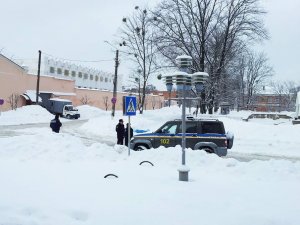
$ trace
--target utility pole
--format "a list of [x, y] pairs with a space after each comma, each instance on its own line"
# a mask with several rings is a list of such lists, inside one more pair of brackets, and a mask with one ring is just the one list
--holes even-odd
[[116, 116], [115, 115], [115, 106], [116, 102], [117, 90], [117, 80], [118, 72], [119, 60], [118, 56], [119, 58], [119, 50], [116, 50], [115, 67], [115, 71], [114, 80], [113, 84], [114, 84], [113, 90], [112, 107], [112, 117]]
[[39, 96], [39, 89], [40, 79], [40, 75], [41, 59], [41, 50], [37, 51], [39, 52], [38, 67], [37, 81], [36, 96], [36, 103], [38, 106], [39, 102], [38, 100]]

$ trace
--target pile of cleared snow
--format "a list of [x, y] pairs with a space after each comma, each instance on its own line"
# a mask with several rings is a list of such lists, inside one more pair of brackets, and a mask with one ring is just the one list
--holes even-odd
[[40, 106], [35, 105], [31, 105], [29, 106], [24, 106], [10, 111], [2, 112], [0, 118], [0, 125], [15, 125], [24, 124], [43, 123], [49, 123], [50, 120], [53, 119], [53, 115], [49, 113], [46, 109]]
[[[181, 163], [181, 151], [180, 147], [134, 152], [128, 158], [126, 146], [108, 146], [100, 143], [87, 147], [78, 138], [66, 133], [55, 134], [44, 128], [37, 128], [24, 131], [25, 135], [1, 139], [3, 146], [0, 150], [0, 178], [1, 182], [0, 200], [0, 224], [20, 224], [24, 225], [37, 224], [81, 224], [85, 225], [104, 224], [124, 225], [129, 224], [139, 224], [148, 225], [157, 224], [188, 225], [209, 224], [235, 225], [272, 224], [283, 225], [300, 223], [299, 213], [300, 164], [282, 160], [270, 161], [254, 161], [247, 163], [237, 161], [233, 159], [225, 159], [199, 151], [186, 150], [186, 161], [190, 171], [190, 182], [178, 182], [178, 170]], [[119, 179], [103, 179], [108, 172], [118, 175]], [[147, 164], [139, 165], [144, 159], [152, 162], [154, 166]]]
[[[111, 142], [115, 142], [116, 137], [116, 133], [115, 128], [119, 121], [119, 119], [123, 119], [125, 126], [128, 121], [128, 117], [122, 115], [122, 111], [116, 111], [115, 117], [112, 118], [110, 113], [103, 113], [98, 117], [92, 118], [86, 123], [79, 128], [80, 132], [95, 136], [100, 136], [105, 140]], [[171, 107], [169, 108], [164, 108], [157, 110], [147, 110], [142, 114], [137, 113], [137, 115], [131, 117], [131, 123], [133, 130], [143, 130], [154, 131], [164, 124], [166, 121], [178, 118], [180, 118], [181, 114], [181, 109], [177, 107]]]
[[84, 105], [76, 107], [79, 111], [80, 115], [80, 119], [88, 119], [97, 117], [110, 115], [111, 112], [109, 111], [105, 111], [96, 107], [91, 106], [87, 105]]

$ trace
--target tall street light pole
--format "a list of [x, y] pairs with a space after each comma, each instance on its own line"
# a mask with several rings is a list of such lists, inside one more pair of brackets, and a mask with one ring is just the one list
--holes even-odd
[[179, 181], [188, 181], [188, 177], [189, 169], [186, 165], [186, 156], [185, 152], [186, 146], [186, 101], [194, 99], [200, 99], [198, 98], [186, 98], [186, 92], [192, 91], [192, 84], [194, 84], [197, 93], [201, 93], [204, 89], [204, 85], [206, 82], [209, 76], [206, 72], [196, 72], [191, 75], [192, 58], [186, 55], [178, 56], [176, 59], [179, 71], [176, 72], [171, 75], [168, 75], [163, 77], [159, 74], [158, 79], [164, 78], [168, 92], [172, 91], [174, 81], [176, 84], [178, 92], [181, 92], [182, 96], [173, 100], [180, 100], [182, 104], [182, 125], [181, 123], [182, 129], [182, 159], [182, 166], [178, 169], [179, 175]]
[[113, 90], [112, 107], [112, 117], [116, 116], [115, 115], [115, 108], [117, 97], [116, 99], [117, 95], [117, 82], [118, 74], [119, 58], [119, 50], [116, 50], [115, 67], [114, 81], [113, 83], [114, 85]]
[[38, 100], [39, 96], [39, 91], [40, 79], [40, 75], [41, 59], [41, 50], [37, 51], [39, 52], [38, 67], [37, 81], [36, 94], [36, 103], [38, 106], [39, 102]]

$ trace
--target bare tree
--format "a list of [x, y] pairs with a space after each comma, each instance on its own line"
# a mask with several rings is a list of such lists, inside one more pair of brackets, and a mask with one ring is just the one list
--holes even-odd
[[293, 81], [283, 81], [285, 82], [279, 81], [274, 81], [270, 83], [270, 85], [274, 92], [274, 93], [278, 99], [279, 106], [278, 109], [279, 112], [284, 110], [289, 111], [294, 110], [295, 106], [293, 103], [295, 103], [297, 94], [297, 87], [300, 87]]
[[9, 103], [12, 110], [16, 110], [18, 108], [18, 104], [20, 97], [20, 95], [16, 93], [11, 94], [8, 98], [8, 103]]
[[141, 69], [141, 76], [139, 82], [141, 82], [141, 86], [142, 90], [140, 106], [139, 108], [141, 114], [143, 113], [145, 101], [146, 92], [146, 87], [150, 76], [155, 70], [155, 53], [156, 49], [155, 47], [153, 30], [151, 27], [151, 18], [147, 9], [141, 9], [136, 5], [135, 11], [131, 16], [123, 19], [123, 25], [121, 33], [122, 41], [123, 45], [127, 48], [127, 52], [128, 56], [137, 66], [140, 71]]
[[175, 59], [178, 54], [185, 54], [190, 55], [193, 59], [194, 69], [198, 71], [207, 71], [210, 75], [210, 81], [207, 85], [206, 102], [209, 102], [209, 112], [212, 113], [213, 106], [217, 110], [218, 101], [225, 100], [229, 97], [231, 89], [230, 85], [232, 78], [229, 72], [229, 68], [234, 61], [239, 55], [247, 50], [246, 45], [254, 41], [260, 41], [269, 37], [268, 36], [261, 17], [266, 13], [259, 5], [259, 0], [164, 0], [157, 8], [154, 13], [157, 22], [154, 23], [156, 32], [156, 38], [159, 51], [169, 63], [170, 65], [175, 64]]
[[108, 102], [109, 97], [108, 96], [104, 96], [102, 97], [105, 108], [106, 112], [108, 110], [109, 104], [109, 100]]
[[269, 78], [273, 75], [273, 71], [272, 67], [268, 65], [268, 60], [265, 54], [261, 53], [256, 53], [250, 52], [247, 59], [246, 64], [245, 78], [246, 100], [246, 105], [248, 109], [252, 105], [253, 101], [253, 97], [256, 92], [260, 89], [267, 80]]
[[154, 96], [152, 96], [151, 101], [152, 108], [154, 111], [156, 104], [156, 100]]
[[80, 102], [83, 104], [81, 105], [86, 105], [91, 104], [91, 102], [88, 96], [86, 95], [84, 96], [82, 96], [80, 100]]

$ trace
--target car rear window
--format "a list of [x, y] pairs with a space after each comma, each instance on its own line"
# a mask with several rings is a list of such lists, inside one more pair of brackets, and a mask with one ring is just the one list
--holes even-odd
[[217, 122], [202, 122], [202, 132], [203, 134], [207, 133], [211, 133], [224, 134], [225, 132], [224, 128], [223, 123]]

